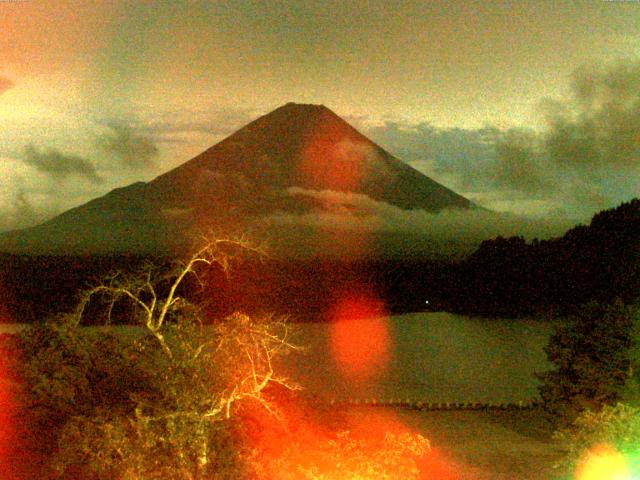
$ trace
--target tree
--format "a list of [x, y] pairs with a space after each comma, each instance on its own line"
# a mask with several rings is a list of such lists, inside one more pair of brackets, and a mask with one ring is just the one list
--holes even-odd
[[539, 391], [545, 408], [559, 419], [561, 423], [571, 423], [581, 411], [588, 409], [598, 411], [603, 405], [612, 404], [619, 400], [625, 386], [632, 375], [630, 356], [634, 342], [634, 323], [635, 309], [618, 301], [610, 305], [604, 305], [592, 302], [581, 307], [576, 314], [557, 327], [545, 350], [549, 361], [554, 365], [556, 369], [537, 375], [542, 382]]
[[[187, 299], [183, 290], [188, 278], [200, 282], [207, 269], [216, 265], [227, 271], [232, 258], [240, 252], [261, 252], [243, 240], [219, 240], [207, 240], [185, 260], [176, 262], [166, 271], [149, 264], [132, 273], [117, 272], [83, 293], [75, 314], [58, 317], [41, 326], [33, 326], [21, 335], [27, 400], [41, 428], [45, 426], [55, 443], [50, 449], [53, 466], [60, 477], [120, 478], [124, 479], [155, 478], [187, 479], [237, 477], [237, 453], [222, 445], [234, 441], [230, 434], [230, 421], [238, 404], [255, 404], [275, 414], [267, 391], [274, 385], [296, 390], [296, 385], [275, 371], [272, 360], [296, 348], [288, 339], [288, 325], [281, 319], [269, 317], [253, 319], [239, 312], [209, 326], [204, 325], [202, 308]], [[135, 326], [119, 327], [111, 323], [113, 312], [121, 309], [128, 311]], [[99, 328], [82, 327], [89, 317], [100, 311], [104, 314], [104, 326]]]
[[581, 413], [570, 425], [555, 432], [554, 437], [560, 444], [565, 453], [557, 465], [563, 472], [570, 475], [578, 470], [577, 478], [602, 478], [602, 474], [606, 472], [613, 478], [636, 478], [640, 470], [640, 463], [637, 458], [637, 446], [640, 439], [640, 409], [622, 403], [618, 403], [614, 406], [605, 405], [598, 413], [587, 409]]

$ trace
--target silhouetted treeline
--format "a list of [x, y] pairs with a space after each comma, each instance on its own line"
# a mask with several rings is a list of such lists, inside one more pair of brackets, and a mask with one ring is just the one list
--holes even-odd
[[[204, 306], [211, 321], [239, 309], [249, 313], [268, 312], [289, 314], [293, 320], [322, 321], [330, 318], [334, 305], [341, 299], [360, 296], [378, 299], [388, 313], [439, 310], [494, 317], [519, 317], [533, 315], [562, 315], [591, 300], [606, 304], [618, 298], [627, 303], [635, 302], [640, 292], [640, 198], [594, 216], [589, 226], [577, 226], [559, 238], [527, 243], [522, 237], [498, 238], [484, 241], [474, 253], [462, 261], [452, 262], [429, 260], [371, 259], [352, 261], [328, 260], [273, 260], [239, 259], [228, 274], [215, 270], [206, 273], [204, 286], [194, 281], [186, 282], [181, 293]], [[114, 270], [126, 271], [148, 261], [168, 267], [171, 259], [124, 256], [32, 256], [0, 255], [0, 321], [34, 322], [54, 313], [72, 310], [78, 301], [78, 290], [94, 284], [102, 277]], [[122, 321], [127, 321], [125, 305], [121, 310]]]
[[635, 199], [610, 210], [603, 211], [595, 215], [588, 226], [577, 226], [559, 238], [528, 243], [521, 237], [499, 238], [482, 242], [478, 250], [462, 262], [452, 267], [452, 273], [446, 277], [452, 282], [446, 287], [447, 309], [451, 311], [492, 316], [516, 317], [534, 314], [567, 314], [580, 305], [592, 300], [602, 303], [610, 303], [618, 297], [625, 303], [633, 303], [640, 295], [640, 199]]
[[39, 256], [0, 254], [0, 323], [16, 321], [31, 323], [52, 314], [72, 310], [77, 304], [79, 291], [95, 283], [111, 271], [130, 269], [142, 263], [145, 259], [141, 257], [131, 256]]
[[[404, 262], [374, 259], [347, 262], [335, 260], [284, 261], [270, 259], [261, 261], [252, 260], [237, 261], [227, 274], [216, 268], [200, 276], [204, 285], [192, 278], [184, 282], [180, 294], [204, 306], [210, 321], [238, 310], [250, 313], [277, 313], [289, 315], [293, 321], [323, 321], [328, 319], [336, 303], [341, 300], [360, 297], [378, 300], [387, 312], [393, 313], [431, 309], [442, 303], [437, 291], [446, 283], [442, 276], [446, 271], [440, 263], [428, 261]], [[109, 273], [116, 271], [125, 272], [141, 266], [148, 261], [168, 268], [172, 259], [160, 258], [151, 259], [134, 256], [30, 256], [0, 255], [0, 322], [35, 322], [54, 314], [73, 310], [78, 303], [80, 291], [96, 284]], [[121, 305], [115, 311], [115, 321], [126, 321], [127, 305]]]

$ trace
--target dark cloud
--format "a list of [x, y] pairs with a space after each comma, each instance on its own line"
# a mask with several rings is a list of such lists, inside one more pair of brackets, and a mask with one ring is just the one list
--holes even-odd
[[331, 191], [327, 190], [321, 191], [291, 187], [284, 194], [300, 199], [309, 198], [315, 200], [318, 206], [313, 210], [302, 213], [281, 211], [270, 215], [265, 219], [268, 223], [277, 227], [308, 227], [318, 231], [326, 230], [352, 232], [356, 235], [364, 235], [373, 239], [386, 234], [399, 234], [408, 238], [426, 239], [439, 245], [444, 249], [451, 249], [460, 253], [470, 253], [482, 240], [500, 235], [507, 236], [522, 235], [528, 238], [546, 238], [562, 234], [572, 223], [563, 220], [535, 219], [507, 214], [498, 214], [482, 209], [449, 209], [434, 213], [418, 209], [406, 210], [385, 202], [375, 200], [364, 194]]
[[0, 94], [1, 94], [10, 89], [14, 87], [15, 85], [13, 81], [6, 77], [0, 76]]
[[479, 193], [501, 192], [504, 200], [519, 198], [546, 200], [564, 206], [580, 215], [593, 213], [594, 209], [607, 208], [638, 194], [637, 183], [627, 179], [640, 177], [640, 61], [601, 67], [584, 67], [576, 71], [572, 77], [571, 94], [565, 99], [545, 100], [539, 107], [545, 121], [542, 132], [524, 128], [505, 130], [486, 128], [473, 130], [437, 128], [427, 123], [412, 125], [393, 122], [367, 129], [367, 134], [394, 154], [457, 191]]
[[403, 124], [399, 122], [385, 122], [384, 125], [367, 129], [367, 133], [372, 139], [403, 160], [412, 164], [418, 164], [431, 170], [434, 174], [455, 175], [462, 189], [482, 189], [486, 187], [486, 170], [494, 166], [496, 159], [495, 143], [503, 132], [494, 128], [471, 130], [457, 128], [445, 129], [435, 127], [428, 123], [413, 125]]
[[538, 136], [530, 131], [513, 129], [504, 133], [495, 145], [495, 163], [487, 172], [491, 187], [508, 191], [524, 193], [533, 198], [543, 195], [555, 188], [555, 181], [553, 176], [549, 176], [545, 166], [544, 156], [540, 153]]
[[565, 202], [583, 210], [595, 210], [609, 207], [638, 194], [637, 183], [623, 180], [640, 176], [640, 62], [600, 67], [582, 67], [575, 72], [572, 79], [571, 95], [566, 99], [544, 101], [540, 107], [546, 121], [546, 128], [538, 134], [508, 135], [498, 144], [498, 165], [502, 174], [498, 179], [507, 180], [518, 190], [536, 194], [559, 197]]
[[451, 179], [454, 183], [453, 187], [461, 191], [487, 192], [498, 189], [508, 191], [535, 194], [550, 187], [542, 167], [542, 160], [537, 153], [539, 139], [534, 133], [523, 129], [502, 130], [490, 127], [480, 129], [438, 128], [426, 123], [415, 125], [404, 125], [397, 122], [387, 122], [383, 125], [368, 130], [368, 135], [399, 157], [434, 177]]
[[595, 169], [600, 170], [614, 168], [634, 168], [640, 166], [640, 62], [625, 64], [621, 63], [608, 67], [584, 67], [574, 72], [572, 86], [573, 98], [560, 102], [546, 102], [543, 108], [546, 116], [548, 127], [545, 137], [545, 146], [551, 161], [562, 168], [590, 170]]
[[26, 145], [22, 158], [25, 164], [29, 165], [46, 174], [58, 181], [73, 175], [84, 177], [94, 183], [100, 183], [102, 180], [98, 174], [95, 166], [88, 160], [79, 156], [64, 154], [56, 149], [47, 149], [42, 151], [31, 145]]
[[106, 125], [109, 130], [96, 138], [96, 144], [100, 150], [115, 157], [124, 165], [130, 168], [139, 169], [150, 168], [155, 167], [155, 159], [158, 155], [159, 151], [156, 143], [151, 136], [140, 133], [134, 128], [127, 123], [115, 122], [110, 122]]

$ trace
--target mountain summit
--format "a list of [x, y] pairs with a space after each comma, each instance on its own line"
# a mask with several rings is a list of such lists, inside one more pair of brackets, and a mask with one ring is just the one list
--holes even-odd
[[257, 119], [189, 161], [147, 183], [140, 182], [118, 189], [64, 213], [41, 225], [0, 235], [0, 251], [36, 253], [99, 253], [160, 251], [178, 243], [186, 228], [208, 226], [220, 231], [265, 229], [285, 223], [290, 226], [301, 220], [305, 228], [322, 226], [321, 215], [348, 213], [361, 219], [363, 205], [368, 209], [386, 206], [396, 209], [435, 212], [448, 208], [473, 208], [470, 201], [441, 185], [404, 163], [367, 138], [325, 106], [289, 103]]
[[153, 180], [161, 184], [174, 183], [178, 179], [192, 180], [194, 174], [205, 171], [236, 175], [261, 187], [275, 186], [280, 188], [297, 187], [313, 190], [327, 190], [358, 193], [407, 209], [421, 208], [430, 211], [436, 211], [448, 207], [470, 207], [469, 201], [430, 179], [393, 156], [367, 138], [325, 106], [289, 103], [255, 120], [221, 142], [179, 167]]

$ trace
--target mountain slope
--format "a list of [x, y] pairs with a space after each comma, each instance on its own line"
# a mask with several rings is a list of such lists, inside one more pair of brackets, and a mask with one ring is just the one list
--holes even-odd
[[0, 251], [35, 253], [96, 253], [161, 251], [181, 243], [187, 230], [196, 227], [212, 227], [221, 232], [271, 228], [269, 220], [273, 215], [310, 215], [338, 208], [357, 210], [363, 202], [406, 210], [419, 209], [434, 213], [446, 208], [473, 208], [471, 202], [405, 164], [368, 139], [326, 107], [289, 103], [254, 121], [191, 160], [147, 183], [139, 182], [112, 192], [66, 212], [38, 226], [0, 235]]

